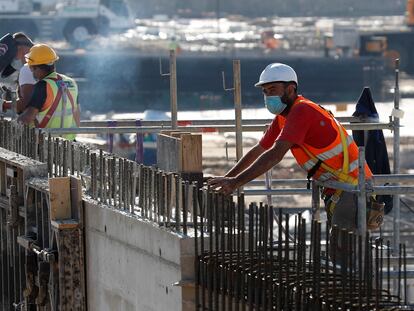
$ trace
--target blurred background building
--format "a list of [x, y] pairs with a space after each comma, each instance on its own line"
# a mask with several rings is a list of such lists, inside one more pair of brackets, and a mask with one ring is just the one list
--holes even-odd
[[234, 14], [238, 14], [250, 17], [269, 16], [277, 15], [282, 16], [352, 16], [375, 15], [399, 15], [404, 13], [406, 5], [406, 0], [369, 0], [365, 1], [355, 0], [292, 0], [288, 1], [282, 0], [253, 0], [245, 1], [242, 5], [240, 0], [199, 0], [195, 1], [185, 0], [165, 0], [139, 1], [129, 0], [130, 4], [137, 17], [147, 18], [157, 14], [178, 15], [197, 17], [216, 14], [218, 12], [223, 15]]

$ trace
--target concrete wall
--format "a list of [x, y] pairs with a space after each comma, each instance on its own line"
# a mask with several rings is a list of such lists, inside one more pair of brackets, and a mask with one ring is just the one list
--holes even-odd
[[181, 298], [193, 299], [191, 291], [172, 285], [185, 279], [191, 279], [193, 272], [192, 246], [191, 239], [185, 238], [158, 227], [149, 222], [143, 221], [129, 214], [116, 210], [99, 206], [89, 201], [85, 201], [84, 205], [85, 211], [86, 261], [87, 289], [88, 310], [110, 311], [130, 311], [134, 310], [147, 311], [174, 310], [194, 310], [192, 302]]

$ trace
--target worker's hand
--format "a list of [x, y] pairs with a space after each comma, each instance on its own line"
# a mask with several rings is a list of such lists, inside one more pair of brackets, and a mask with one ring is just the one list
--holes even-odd
[[227, 195], [233, 193], [234, 190], [241, 186], [238, 182], [236, 177], [216, 177], [209, 180], [208, 179], [208, 184], [213, 190], [217, 190]]

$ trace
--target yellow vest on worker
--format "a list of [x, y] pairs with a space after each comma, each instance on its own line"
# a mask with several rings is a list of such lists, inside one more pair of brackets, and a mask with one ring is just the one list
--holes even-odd
[[[64, 75], [53, 72], [41, 80], [46, 81], [47, 96], [42, 108], [36, 117], [38, 126], [40, 128], [78, 128], [74, 117], [75, 112], [78, 108], [77, 98], [78, 96], [78, 88], [76, 82], [72, 79]], [[69, 140], [74, 140], [76, 136], [74, 133], [61, 136]]]

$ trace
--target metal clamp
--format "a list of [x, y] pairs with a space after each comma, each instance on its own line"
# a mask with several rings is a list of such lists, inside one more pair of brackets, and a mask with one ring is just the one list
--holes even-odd
[[169, 76], [172, 74], [170, 73], [163, 73], [162, 70], [162, 61], [160, 56], [159, 61], [160, 75], [163, 76]]
[[43, 261], [48, 262], [50, 263], [55, 261], [56, 257], [57, 251], [52, 249], [41, 249], [39, 246], [35, 245], [35, 241], [33, 236], [18, 236], [17, 239], [18, 244], [24, 248], [30, 251], [31, 251], [37, 255], [37, 257]]
[[222, 77], [223, 85], [223, 89], [226, 91], [234, 91], [234, 87], [232, 88], [226, 88], [225, 76], [225, 72], [223, 70], [222, 72]]

